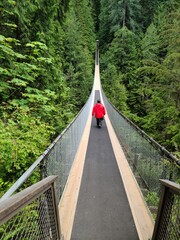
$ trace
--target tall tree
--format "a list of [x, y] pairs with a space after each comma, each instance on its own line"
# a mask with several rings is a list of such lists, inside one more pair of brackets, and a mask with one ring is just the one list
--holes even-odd
[[142, 9], [140, 18], [141, 20], [141, 25], [144, 32], [146, 31], [147, 27], [151, 24], [154, 19], [154, 16], [157, 11], [157, 10], [159, 7], [159, 5], [163, 4], [169, 1], [167, 0], [140, 0], [140, 2]]
[[106, 62], [110, 62], [115, 65], [119, 72], [123, 73], [124, 74], [123, 81], [127, 88], [130, 80], [128, 76], [130, 72], [138, 66], [138, 39], [136, 35], [125, 27], [120, 29], [115, 33], [115, 37], [112, 42], [111, 45], [105, 55]]
[[[4, 173], [0, 180], [0, 185], [3, 191], [17, 179], [46, 147], [50, 140], [60, 133], [64, 128], [72, 119], [86, 101], [91, 89], [93, 79], [92, 70], [93, 70], [95, 41], [93, 23], [91, 16], [91, 9], [87, 1], [83, 0], [83, 5], [79, 2], [77, 12], [75, 1], [71, 0], [71, 4], [72, 12], [68, 10], [69, 0], [39, 0], [23, 1], [1, 0], [0, 43], [0, 128], [0, 171]], [[12, 178], [8, 180], [7, 175], [11, 173]], [[82, 6], [84, 12], [80, 13]]]
[[156, 60], [158, 55], [160, 51], [160, 38], [158, 34], [156, 26], [153, 23], [147, 28], [146, 33], [143, 39], [142, 40], [141, 46], [143, 58], [146, 59]]
[[[103, 56], [101, 63], [101, 68], [103, 72], [103, 86], [106, 90], [106, 94], [110, 97], [110, 100], [114, 103], [117, 108], [129, 115], [128, 106], [127, 108], [127, 103], [133, 99], [129, 100], [128, 95], [130, 95], [132, 89], [135, 84], [135, 71], [139, 64], [138, 40], [137, 36], [131, 31], [124, 27], [115, 32], [115, 36], [108, 50]], [[110, 89], [109, 86], [113, 86]], [[107, 78], [105, 81], [105, 76]], [[106, 72], [109, 71], [109, 74]], [[112, 74], [112, 77], [109, 76]]]
[[94, 53], [95, 51], [95, 36], [94, 32], [92, 16], [90, 14], [91, 10], [88, 6], [88, 1], [84, 0], [85, 1], [72, 1], [71, 7], [69, 12], [67, 16], [66, 22], [64, 24], [64, 29], [66, 29], [65, 34], [64, 42], [65, 50], [63, 55], [65, 60], [63, 66], [65, 75], [65, 79], [67, 80], [68, 85], [71, 89], [73, 95], [72, 102], [79, 107], [83, 105], [87, 99], [89, 95], [92, 86], [93, 76]]
[[[103, 83], [103, 88], [106, 93], [106, 95], [113, 105], [115, 105], [120, 111], [125, 112], [127, 113], [128, 109], [126, 102], [127, 100], [127, 92], [125, 87], [123, 83], [122, 85], [122, 77], [123, 75], [118, 73], [116, 66], [115, 66], [110, 63], [109, 63], [106, 68], [102, 71], [101, 77], [102, 85]], [[109, 87], [110, 85], [111, 87], [111, 88]]]
[[[149, 28], [143, 41], [143, 47], [146, 40], [147, 42], [146, 47], [151, 53], [143, 55], [144, 58], [142, 62], [144, 65], [137, 70], [137, 78], [141, 80], [140, 86], [144, 96], [142, 103], [145, 107], [146, 113], [142, 121], [144, 129], [153, 135], [153, 137], [166, 146], [172, 151], [179, 151], [180, 139], [179, 121], [180, 103], [180, 85], [179, 78], [180, 80], [179, 64], [180, 50], [178, 42], [180, 41], [179, 36], [179, 28], [178, 24], [180, 4], [176, 1], [172, 1], [161, 8], [161, 12], [158, 11], [155, 21], [157, 31], [154, 32], [156, 37], [152, 40], [147, 36], [150, 36]], [[150, 25], [151, 29], [154, 28], [154, 25]], [[164, 15], [162, 19], [162, 11]]]
[[117, 1], [119, 0], [107, 1], [101, 0], [101, 12], [99, 17], [100, 21], [100, 28], [99, 30], [100, 42], [104, 49], [103, 43], [103, 42], [107, 43], [105, 45], [110, 43], [113, 39], [115, 32], [119, 30], [121, 28], [125, 28], [125, 27], [134, 32], [136, 32], [140, 29], [138, 24], [140, 19], [141, 10], [141, 6], [139, 0], [123, 0]]
[[100, 43], [100, 50], [103, 51], [101, 50], [105, 51], [113, 39], [113, 34], [110, 30], [111, 28], [110, 13], [111, 9], [110, 7], [111, 1], [109, 0], [100, 0], [100, 6], [99, 23], [99, 34], [98, 32]]
[[141, 10], [140, 1], [138, 0], [124, 0], [116, 1], [118, 0], [113, 0], [111, 3], [110, 22], [111, 20], [111, 29], [114, 33], [118, 29], [124, 27], [126, 27], [134, 32], [138, 29], [138, 18], [141, 12], [139, 11]]
[[100, 0], [91, 0], [92, 10], [92, 16], [94, 20], [95, 32], [98, 33], [99, 29], [99, 16], [101, 11], [100, 6]]

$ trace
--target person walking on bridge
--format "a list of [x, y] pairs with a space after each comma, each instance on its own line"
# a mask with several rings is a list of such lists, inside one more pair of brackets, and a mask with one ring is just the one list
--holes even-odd
[[94, 106], [92, 112], [92, 116], [95, 116], [97, 123], [97, 127], [101, 128], [100, 127], [102, 126], [102, 120], [104, 119], [104, 115], [106, 114], [106, 112], [105, 108], [99, 99], [96, 104]]

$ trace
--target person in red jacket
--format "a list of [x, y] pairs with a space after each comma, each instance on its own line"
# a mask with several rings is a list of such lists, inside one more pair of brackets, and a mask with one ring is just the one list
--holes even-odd
[[95, 116], [97, 122], [97, 126], [100, 128], [102, 125], [102, 121], [104, 117], [104, 116], [106, 113], [105, 107], [103, 106], [100, 100], [98, 100], [96, 104], [94, 106], [92, 112], [92, 116]]

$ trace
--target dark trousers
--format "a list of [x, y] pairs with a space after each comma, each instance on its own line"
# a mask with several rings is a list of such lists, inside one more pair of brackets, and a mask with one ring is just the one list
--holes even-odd
[[102, 122], [103, 118], [96, 118], [97, 124], [97, 126], [102, 126]]

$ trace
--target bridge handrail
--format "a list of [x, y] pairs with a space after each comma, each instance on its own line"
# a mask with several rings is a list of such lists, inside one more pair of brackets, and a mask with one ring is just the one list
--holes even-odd
[[157, 142], [151, 137], [140, 128], [128, 118], [121, 112], [107, 99], [107, 100], [112, 107], [113, 107], [115, 111], [123, 117], [126, 121], [130, 123], [133, 128], [135, 129], [144, 137], [153, 145], [162, 152], [166, 156], [175, 162], [180, 166], [180, 159], [179, 159], [171, 153], [164, 147]]
[[164, 147], [157, 142], [141, 129], [129, 119], [119, 111], [116, 108], [116, 112], [117, 110], [125, 120], [126, 118], [126, 122], [127, 120], [138, 132], [142, 134], [143, 138], [144, 137], [152, 144], [162, 151], [166, 156], [170, 158], [174, 161], [179, 165], [180, 165], [180, 160], [175, 156], [171, 153]]
[[45, 158], [49, 154], [56, 144], [64, 135], [71, 127], [87, 106], [88, 104], [88, 100], [89, 102], [92, 94], [92, 92], [89, 98], [83, 107], [75, 117], [62, 132], [51, 144], [40, 156], [23, 174], [22, 175], [8, 190], [5, 194], [1, 197], [0, 202], [5, 199], [6, 199], [12, 195], [28, 178], [33, 172], [40, 163], [42, 163]]
[[[0, 202], [0, 227], [1, 225], [0, 239], [4, 239], [9, 233], [12, 238], [13, 234], [19, 238], [17, 239], [23, 239], [26, 237], [35, 236], [35, 235], [42, 239], [45, 237], [49, 236], [49, 238], [53, 237], [53, 239], [60, 239], [61, 235], [60, 226], [60, 222], [58, 214], [57, 198], [54, 186], [57, 176], [50, 176], [27, 188], [5, 200]], [[23, 227], [23, 233], [21, 236], [22, 229]], [[28, 209], [25, 208], [29, 205]], [[40, 227], [41, 225], [41, 231]]]
[[180, 207], [180, 185], [175, 183], [168, 180], [160, 180], [162, 186], [161, 189], [161, 195], [158, 210], [157, 216], [154, 229], [152, 240], [169, 239], [179, 239], [179, 222], [178, 220], [180, 212], [179, 205]]
[[160, 194], [160, 186], [159, 179], [168, 179], [175, 182], [179, 182], [180, 170], [179, 172], [180, 161], [163, 147], [150, 137], [130, 120], [112, 105], [102, 91], [105, 105], [110, 119], [113, 127], [120, 142], [123, 148], [128, 162], [139, 186], [141, 190], [148, 207], [154, 218], [156, 217], [157, 210]]

